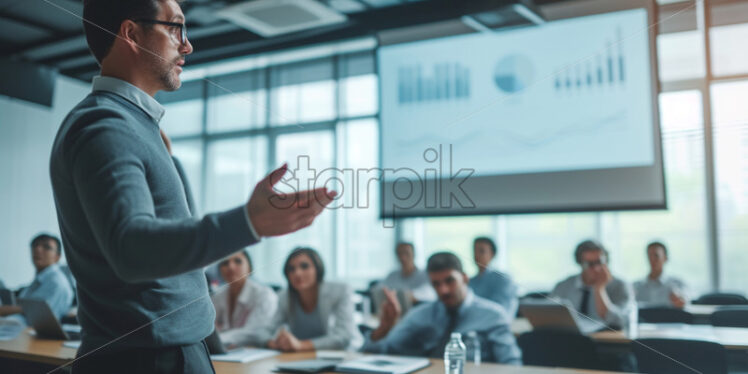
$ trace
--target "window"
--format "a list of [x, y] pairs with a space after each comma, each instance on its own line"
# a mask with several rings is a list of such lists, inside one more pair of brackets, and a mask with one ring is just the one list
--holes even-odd
[[716, 84], [712, 85], [712, 100], [714, 131], [715, 164], [718, 217], [718, 236], [721, 258], [721, 279], [724, 289], [744, 292], [748, 287], [748, 279], [745, 275], [745, 270], [748, 263], [748, 254], [745, 249], [748, 242], [748, 109], [743, 101], [748, 95], [748, 81], [737, 81]]
[[207, 128], [209, 132], [233, 131], [261, 127], [265, 126], [267, 113], [267, 101], [265, 88], [265, 74], [263, 70], [259, 70], [226, 75], [221, 77], [211, 78], [206, 81], [208, 88], [208, 113]]
[[349, 117], [371, 115], [376, 113], [379, 109], [377, 79], [375, 72], [373, 54], [366, 52], [339, 57], [339, 63], [340, 85], [340, 103], [339, 105], [342, 117]]
[[335, 108], [335, 83], [333, 75], [333, 59], [328, 58], [291, 64], [271, 68], [271, 124], [276, 125], [286, 125], [300, 123], [316, 122], [334, 119], [336, 115]]
[[205, 206], [207, 212], [214, 212], [234, 208], [247, 201], [256, 184], [264, 177], [267, 171], [267, 142], [265, 138], [257, 137], [214, 141], [208, 144], [207, 157], [206, 194]]
[[390, 225], [379, 219], [379, 188], [378, 173], [367, 179], [365, 171], [378, 166], [378, 143], [372, 139], [378, 139], [378, 123], [373, 118], [342, 123], [337, 126], [337, 139], [339, 159], [338, 169], [351, 171], [351, 180], [345, 177], [343, 189], [338, 189], [341, 194], [341, 207], [336, 209], [337, 219], [337, 231], [336, 240], [339, 251], [336, 259], [341, 269], [341, 276], [363, 285], [367, 284], [369, 280], [381, 277], [395, 266], [394, 248], [395, 231]]
[[596, 237], [596, 223], [594, 214], [588, 213], [580, 214], [545, 214], [512, 216], [507, 218], [506, 229], [506, 241], [505, 245], [509, 261], [508, 271], [523, 290], [528, 292], [537, 291], [550, 291], [555, 283], [572, 274], [579, 273], [579, 267], [573, 259], [573, 252], [577, 245], [583, 240]]
[[712, 12], [710, 34], [712, 65], [712, 71], [715, 76], [724, 76], [748, 73], [748, 51], [744, 48], [745, 41], [748, 35], [748, 5], [745, 1], [709, 1]]
[[[289, 134], [279, 136], [276, 142], [276, 158], [278, 165], [287, 162], [289, 166], [289, 172], [286, 176], [285, 184], [278, 187], [288, 193], [314, 187], [314, 178], [324, 170], [334, 166], [334, 139], [331, 131], [316, 131]], [[282, 266], [288, 253], [294, 248], [301, 246], [310, 247], [319, 252], [327, 268], [334, 270], [328, 273], [329, 278], [336, 278], [334, 263], [335, 258], [335, 249], [333, 237], [335, 211], [327, 210], [318, 216], [313, 225], [289, 235], [266, 239], [263, 252], [257, 251], [259, 262], [268, 269], [263, 269], [263, 279], [277, 283], [283, 282]], [[306, 181], [310, 183], [310, 187], [305, 187]]]
[[160, 120], [160, 125], [169, 137], [173, 138], [177, 138], [181, 136], [188, 136], [199, 135], [202, 131], [204, 105], [202, 92], [203, 90], [203, 81], [193, 81], [191, 82], [185, 82], [179, 90], [172, 92], [160, 92], [156, 98], [164, 105], [165, 111], [164, 117]]
[[653, 240], [661, 241], [668, 246], [669, 260], [664, 271], [685, 281], [694, 297], [710, 289], [710, 280], [708, 270], [709, 256], [707, 238], [706, 197], [704, 168], [703, 125], [702, 98], [699, 91], [682, 91], [660, 94], [660, 109], [668, 207], [666, 211], [602, 213], [602, 239], [612, 252], [611, 266], [620, 277], [632, 282], [643, 278], [648, 274], [649, 266], [646, 254], [646, 245]]
[[702, 35], [697, 31], [686, 31], [682, 32], [663, 34], [659, 35], [657, 39], [658, 57], [658, 67], [659, 79], [664, 82], [705, 77], [705, 71], [704, 44]]

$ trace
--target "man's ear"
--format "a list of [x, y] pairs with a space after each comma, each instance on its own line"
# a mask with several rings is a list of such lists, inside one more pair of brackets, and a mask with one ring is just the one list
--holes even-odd
[[142, 43], [140, 43], [142, 36], [142, 29], [136, 22], [127, 19], [122, 21], [119, 31], [116, 37], [118, 39], [126, 44], [128, 48], [132, 48], [133, 52], [137, 52], [138, 46]]
[[462, 273], [463, 280], [465, 284], [468, 284], [469, 282], [469, 278], [466, 273], [462, 272], [461, 275]]

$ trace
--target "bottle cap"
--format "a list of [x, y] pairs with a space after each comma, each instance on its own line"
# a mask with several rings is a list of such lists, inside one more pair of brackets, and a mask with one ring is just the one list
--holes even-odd
[[450, 336], [453, 339], [458, 338], [456, 339], [461, 339], [461, 333], [457, 332], [452, 332]]

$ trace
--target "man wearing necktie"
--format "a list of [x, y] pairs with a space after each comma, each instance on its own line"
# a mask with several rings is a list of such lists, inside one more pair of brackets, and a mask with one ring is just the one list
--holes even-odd
[[582, 270], [580, 274], [571, 276], [557, 284], [551, 293], [551, 297], [567, 301], [576, 311], [590, 319], [601, 322], [601, 327], [607, 326], [619, 329], [626, 325], [629, 313], [636, 307], [631, 286], [625, 282], [611, 275], [608, 265], [608, 253], [601, 243], [591, 240], [586, 240], [577, 246], [574, 256]]
[[447, 252], [440, 252], [431, 256], [427, 263], [427, 271], [432, 285], [440, 300], [420, 304], [410, 311], [398, 322], [401, 312], [396, 296], [391, 290], [385, 290], [386, 300], [382, 305], [379, 327], [366, 336], [366, 342], [361, 350], [367, 352], [416, 356], [443, 357], [444, 349], [452, 332], [459, 332], [464, 335], [472, 331], [476, 332], [481, 344], [481, 356], [487, 361], [509, 364], [521, 364], [521, 355], [509, 325], [510, 317], [503, 307], [493, 302], [475, 295], [468, 286], [469, 279], [463, 270], [460, 260], [454, 254]]
[[[58, 319], [63, 317], [71, 308], [74, 296], [73, 288], [58, 264], [61, 256], [61, 244], [59, 239], [54, 236], [46, 234], [39, 234], [31, 242], [31, 255], [36, 274], [32, 283], [20, 292], [19, 297], [45, 300]], [[12, 315], [16, 318], [23, 320], [20, 306], [14, 305], [0, 306], [0, 316], [7, 316]]]

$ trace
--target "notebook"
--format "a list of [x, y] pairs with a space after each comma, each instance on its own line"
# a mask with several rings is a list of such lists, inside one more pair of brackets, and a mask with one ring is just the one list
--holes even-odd
[[276, 370], [277, 372], [290, 373], [317, 373], [334, 370], [341, 361], [340, 360], [318, 359], [313, 360], [309, 360], [289, 362], [277, 365]]
[[347, 361], [336, 366], [336, 371], [346, 373], [384, 374], [404, 374], [414, 372], [430, 365], [430, 361], [426, 358], [412, 357], [388, 356], [378, 355], [376, 356], [366, 356], [358, 359]]

